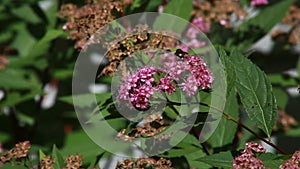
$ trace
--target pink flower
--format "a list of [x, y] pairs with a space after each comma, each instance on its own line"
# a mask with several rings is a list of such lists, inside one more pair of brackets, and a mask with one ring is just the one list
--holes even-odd
[[267, 169], [264, 166], [263, 162], [255, 156], [254, 152], [259, 153], [263, 153], [266, 151], [260, 143], [252, 142], [248, 142], [248, 144], [247, 142], [244, 150], [243, 150], [241, 155], [236, 157], [235, 158], [233, 162], [233, 169], [243, 169], [247, 168], [256, 169]]
[[201, 30], [204, 33], [210, 32], [209, 31], [208, 25], [207, 25], [202, 17], [198, 17], [200, 18], [194, 18], [192, 21], [193, 26], [190, 26], [187, 31], [186, 34], [187, 37], [191, 39], [195, 39], [200, 32]]
[[247, 142], [246, 145], [244, 152], [247, 152], [245, 151], [249, 152], [264, 153], [265, 153], [266, 150], [265, 149], [260, 143], [254, 142]]
[[[210, 71], [206, 66], [205, 62], [201, 58], [197, 56], [192, 56], [186, 55], [180, 59], [176, 58], [169, 62], [164, 62], [162, 63], [164, 70], [160, 70], [155, 68], [156, 67], [147, 66], [138, 70], [133, 75], [129, 75], [121, 84], [118, 97], [122, 103], [130, 102], [134, 107], [140, 110], [147, 110], [150, 106], [150, 99], [154, 92], [157, 91], [167, 92], [169, 95], [176, 91], [175, 82], [177, 83], [180, 88], [190, 96], [196, 95], [198, 88], [205, 89], [209, 89], [213, 82], [213, 78]], [[154, 75], [157, 79], [155, 81]], [[183, 81], [180, 79], [184, 79]]]
[[189, 51], [189, 49], [201, 48], [207, 45], [206, 44], [206, 43], [202, 41], [200, 41], [197, 39], [192, 39], [190, 42], [183, 44], [180, 46], [177, 47], [182, 49], [182, 51], [187, 52]]
[[265, 168], [262, 161], [256, 157], [255, 158], [252, 154], [246, 153], [244, 153], [234, 159], [233, 164], [233, 169], [245, 169], [249, 168], [254, 169], [263, 169]]
[[158, 7], [158, 11], [159, 13], [163, 13], [164, 7], [165, 6], [161, 5]]
[[182, 91], [187, 92], [188, 96], [194, 96], [196, 93], [198, 89], [197, 83], [194, 77], [190, 75], [191, 76], [188, 76], [187, 80], [185, 80], [182, 84], [181, 82]]
[[187, 55], [182, 58], [176, 62], [165, 63], [164, 68], [170, 79], [179, 82], [180, 79], [185, 79], [185, 81], [178, 85], [181, 87], [183, 91], [187, 92], [189, 96], [191, 96], [195, 95], [199, 87], [202, 89], [209, 89], [214, 80], [212, 75], [210, 71], [207, 67], [205, 62], [200, 57], [196, 56], [193, 56]]
[[281, 164], [279, 168], [282, 169], [300, 169], [299, 163], [300, 159], [300, 150], [299, 150], [295, 152], [290, 159], [289, 159], [282, 164]]
[[268, 4], [268, 0], [251, 0], [251, 5], [254, 6], [263, 5], [267, 5]]
[[0, 153], [4, 152], [3, 151], [2, 143], [0, 143]]
[[172, 84], [169, 77], [164, 77], [166, 78], [161, 78], [158, 85], [158, 88], [164, 92], [166, 92], [170, 95], [172, 93], [176, 91], [176, 89], [174, 85], [175, 84]]
[[184, 59], [187, 63], [189, 67], [189, 70], [193, 76], [196, 82], [196, 84], [197, 86], [202, 88], [203, 89], [209, 89], [214, 80], [209, 69], [206, 66], [206, 64], [200, 57], [196, 56], [185, 56]]
[[138, 71], [133, 75], [127, 77], [126, 81], [124, 81], [120, 87], [119, 96], [119, 98], [121, 102], [126, 102], [128, 99], [132, 105], [136, 108], [143, 110], [147, 109], [149, 106], [149, 100], [155, 89], [152, 85], [154, 81], [154, 75], [158, 72], [160, 72], [154, 67], [148, 67], [148, 66], [143, 68]]

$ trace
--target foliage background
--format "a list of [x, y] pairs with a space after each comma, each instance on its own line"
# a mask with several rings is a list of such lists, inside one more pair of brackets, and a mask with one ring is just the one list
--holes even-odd
[[[63, 157], [72, 154], [80, 153], [84, 158], [84, 165], [96, 163], [99, 159], [110, 155], [92, 142], [81, 129], [72, 105], [67, 96], [71, 96], [71, 89], [73, 68], [79, 52], [73, 48], [74, 42], [67, 40], [68, 34], [62, 31], [62, 26], [65, 20], [57, 17], [57, 13], [61, 5], [70, 1], [45, 1], [37, 0], [19, 1], [1, 0], [0, 5], [0, 48], [7, 57], [9, 61], [4, 70], [0, 70], [0, 88], [3, 96], [0, 102], [0, 143], [4, 150], [11, 148], [18, 141], [30, 140], [33, 145], [32, 153], [44, 152], [46, 154], [57, 154], [54, 144], [58, 147]], [[267, 47], [268, 43], [262, 42], [252, 48], [249, 59], [265, 72], [273, 86], [278, 106], [299, 121], [300, 120], [299, 109], [300, 98], [297, 94], [297, 88], [300, 73], [299, 46], [289, 44], [284, 41], [273, 41], [271, 46]], [[234, 47], [243, 52], [265, 36], [285, 15], [289, 7], [294, 1], [290, 0], [280, 1], [273, 0], [268, 6], [257, 7], [261, 12], [255, 17], [242, 23], [235, 32], [216, 25], [208, 35], [214, 45], [223, 45], [228, 52]], [[277, 145], [291, 153], [299, 148], [300, 126], [294, 126], [286, 132], [277, 132], [273, 134], [277, 139]], [[126, 14], [147, 11], [156, 11], [161, 1], [145, 1], [135, 0], [132, 5], [126, 8]], [[175, 3], [171, 3], [166, 7], [164, 12], [173, 14], [189, 20], [190, 18], [187, 2], [180, 0]], [[46, 95], [45, 86], [52, 87], [52, 93], [57, 90], [53, 105], [48, 107], [43, 105], [51, 94]], [[186, 160], [182, 155], [184, 151], [179, 155], [169, 156], [176, 167]], [[254, 136], [247, 134], [238, 144], [238, 150], [242, 148], [247, 140], [255, 140]], [[200, 162], [195, 159], [199, 152], [195, 152], [186, 158], [196, 163]], [[72, 1], [78, 5], [83, 5], [84, 1]], [[266, 52], [262, 50], [255, 50], [261, 47], [270, 49]], [[241, 0], [246, 5], [249, 1]]]

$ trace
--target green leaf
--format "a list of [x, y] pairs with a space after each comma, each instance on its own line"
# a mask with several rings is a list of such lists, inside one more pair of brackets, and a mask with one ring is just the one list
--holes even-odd
[[279, 168], [279, 167], [283, 162], [285, 160], [280, 157], [283, 155], [279, 155], [271, 153], [262, 153], [264, 154], [260, 154], [258, 157], [259, 159], [263, 161], [264, 166], [268, 168]]
[[[237, 124], [227, 119], [223, 118], [220, 121], [218, 126], [211, 137], [210, 137], [208, 141], [211, 145], [213, 147], [222, 147], [226, 145], [231, 144], [235, 136], [237, 128]], [[228, 99], [227, 97], [225, 108], [225, 112], [235, 119], [237, 119], [238, 121], [239, 115], [239, 109], [236, 93], [233, 89], [229, 94]]]
[[181, 34], [184, 30], [187, 25], [191, 15], [190, 16], [192, 9], [192, 0], [172, 0], [166, 5], [164, 9], [164, 13], [171, 14], [179, 17], [185, 20], [181, 20], [176, 17], [171, 17], [168, 15], [162, 15], [158, 16], [154, 23], [153, 28], [154, 26], [154, 30], [166, 30], [175, 32]]
[[159, 5], [161, 5], [162, 2], [160, 1], [149, 1], [149, 3], [148, 3], [146, 8], [145, 11], [148, 12], [157, 12]]
[[187, 144], [186, 145], [184, 148], [173, 148], [169, 150], [163, 154], [158, 155], [161, 157], [169, 158], [180, 157], [190, 153], [195, 152], [196, 149], [197, 151], [197, 148], [193, 146], [191, 146]]
[[265, 35], [278, 23], [283, 19], [292, 3], [296, 1], [294, 0], [285, 0], [283, 1], [276, 1], [276, 3], [272, 4], [269, 5], [262, 9], [258, 15], [244, 22], [238, 27], [234, 33], [233, 38], [233, 39], [227, 41], [227, 46], [231, 47], [234, 46], [238, 47], [239, 49], [243, 50], [247, 48], [260, 39]]
[[273, 91], [276, 98], [277, 103], [278, 107], [284, 110], [285, 110], [286, 106], [288, 102], [289, 97], [286, 91], [285, 91], [281, 88], [277, 87], [273, 87]]
[[31, 5], [23, 5], [18, 8], [15, 8], [10, 11], [14, 14], [12, 15], [14, 15], [28, 22], [35, 24], [40, 22], [41, 20], [30, 6]]
[[88, 93], [90, 94], [85, 94], [70, 96], [64, 96], [59, 98], [59, 100], [67, 103], [73, 105], [73, 99], [74, 99], [78, 100], [75, 102], [80, 104], [76, 105], [76, 106], [83, 107], [90, 107], [94, 103], [92, 99], [95, 97], [96, 101], [98, 101], [99, 106], [101, 106], [107, 99], [111, 98], [111, 92], [108, 92], [104, 93], [96, 94]]
[[198, 150], [191, 153], [186, 154], [185, 157], [188, 162], [188, 165], [189, 163], [190, 167], [193, 167], [197, 169], [207, 169], [211, 168], [211, 166], [199, 160], [201, 157], [205, 157], [206, 156], [205, 152], [201, 149]]
[[55, 39], [64, 35], [64, 32], [62, 30], [58, 30], [52, 29], [50, 30], [48, 30], [45, 35], [44, 35], [42, 39], [41, 39], [33, 46], [28, 55], [29, 57], [33, 57], [34, 58], [38, 56], [40, 56], [47, 53], [48, 51], [49, 45], [50, 47], [50, 42]]
[[298, 128], [293, 128], [289, 130], [285, 133], [285, 136], [292, 137], [300, 137], [300, 126], [296, 127]]
[[295, 78], [293, 78], [285, 77], [285, 76], [281, 74], [276, 73], [274, 74], [268, 74], [268, 77], [272, 84], [274, 84], [284, 87], [292, 87], [297, 86], [297, 82]]
[[26, 70], [16, 69], [6, 69], [0, 72], [0, 79], [4, 79], [0, 81], [0, 88], [7, 89], [5, 90], [14, 89], [31, 89], [34, 85], [36, 88], [37, 82], [35, 81], [28, 81], [30, 80], [26, 79], [26, 75], [29, 75], [24, 71]]
[[63, 157], [55, 145], [53, 145], [52, 154], [52, 158], [56, 159], [55, 160], [54, 164], [52, 165], [57, 169], [59, 169], [65, 166]]
[[278, 2], [271, 5], [269, 5], [264, 9], [256, 16], [243, 23], [238, 29], [243, 30], [249, 30], [249, 26], [252, 25], [258, 26], [259, 28], [263, 29], [266, 34], [269, 31], [279, 22], [285, 17], [289, 8], [295, 0], [287, 0], [283, 1], [276, 1]]
[[43, 161], [41, 160], [44, 159], [46, 156], [44, 152], [40, 149], [39, 150], [39, 161]]
[[20, 165], [10, 164], [12, 163], [8, 163], [4, 164], [1, 168], [2, 169], [29, 169], [27, 167]]
[[241, 101], [247, 112], [250, 118], [258, 127], [264, 131], [266, 135], [270, 138], [275, 119], [277, 107], [274, 95], [273, 94], [272, 87], [270, 82], [267, 78], [265, 73], [262, 71], [248, 59], [246, 58], [240, 53], [235, 50], [233, 50], [231, 54], [233, 55], [231, 57], [235, 67], [237, 77], [236, 82], [236, 86], [239, 96], [240, 94]]
[[10, 45], [11, 47], [16, 49], [18, 50], [18, 54], [23, 57], [27, 55], [30, 51], [33, 46], [36, 42], [36, 40], [27, 29], [26, 25], [24, 23], [20, 23], [15, 25], [15, 28], [10, 28], [13, 29], [17, 32], [16, 33], [14, 36], [14, 39], [12, 43]]
[[228, 152], [223, 152], [200, 158], [200, 162], [201, 161], [210, 165], [214, 167], [228, 168], [232, 168], [233, 164], [233, 160], [234, 158], [231, 153], [230, 151], [226, 151]]
[[76, 131], [69, 134], [67, 136], [64, 144], [65, 146], [61, 151], [65, 156], [77, 154], [80, 154], [83, 158], [83, 163], [86, 164], [93, 162], [97, 157], [99, 155], [103, 153], [105, 151], [102, 149], [96, 144], [88, 137], [84, 131], [80, 130], [81, 131]]
[[227, 56], [226, 52], [223, 48], [219, 47], [218, 51], [220, 58], [221, 62], [224, 66], [226, 74], [227, 86], [227, 92], [226, 96], [228, 97], [231, 92], [232, 94], [236, 79], [236, 75], [233, 62], [230, 60], [229, 56]]

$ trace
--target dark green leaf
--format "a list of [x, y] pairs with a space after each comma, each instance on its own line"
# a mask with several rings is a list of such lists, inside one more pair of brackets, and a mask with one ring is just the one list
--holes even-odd
[[296, 127], [298, 128], [293, 128], [289, 130], [285, 133], [286, 136], [293, 137], [300, 137], [300, 126]]
[[273, 94], [272, 87], [270, 82], [267, 78], [264, 72], [262, 71], [248, 59], [243, 56], [242, 54], [235, 50], [233, 50], [232, 55], [232, 60], [235, 66], [236, 74], [237, 75], [236, 82], [236, 86], [238, 93], [245, 108], [251, 120], [256, 123], [258, 127], [264, 131], [266, 135], [270, 138], [275, 119], [277, 107], [274, 95]]
[[28, 5], [23, 5], [18, 8], [12, 9], [12, 13], [16, 16], [28, 22], [33, 23], [37, 23], [41, 21], [39, 17], [36, 14], [32, 8]]
[[[220, 121], [218, 126], [211, 137], [210, 137], [208, 141], [211, 145], [213, 147], [221, 147], [226, 145], [231, 144], [235, 136], [237, 128], [237, 124], [227, 119], [223, 118]], [[238, 121], [239, 115], [239, 108], [236, 96], [236, 92], [233, 90], [232, 90], [227, 98], [225, 108], [225, 112], [235, 119], [237, 119]]]
[[57, 169], [59, 169], [65, 166], [63, 157], [55, 145], [54, 144], [52, 151], [52, 158], [56, 159], [55, 160], [54, 164], [52, 165]]
[[8, 163], [4, 164], [1, 168], [2, 169], [29, 169], [27, 167], [20, 165], [10, 164], [12, 163]]
[[290, 5], [296, 0], [286, 0], [284, 1], [276, 1], [276, 3], [269, 5], [262, 9], [258, 15], [244, 22], [238, 27], [234, 33], [233, 38], [227, 41], [227, 46], [231, 47], [233, 46], [237, 47], [242, 50], [244, 50], [251, 46], [252, 44], [260, 39], [268, 33], [275, 25], [281, 21], [286, 14], [289, 9]]
[[[100, 106], [111, 97], [111, 93], [109, 92], [105, 93], [95, 94], [85, 94], [70, 96], [64, 96], [59, 98], [59, 100], [73, 105], [73, 99], [74, 99], [78, 100], [75, 102], [79, 104], [75, 106], [84, 107], [88, 107], [93, 105], [94, 101], [98, 101], [99, 106]], [[94, 99], [96, 100], [93, 100]]]
[[263, 161], [265, 167], [270, 168], [279, 168], [279, 166], [283, 163], [284, 159], [282, 159], [281, 160], [280, 155], [275, 154], [271, 153], [262, 153], [264, 154], [260, 154], [258, 157], [259, 159]]
[[33, 57], [34, 58], [38, 56], [40, 56], [47, 53], [48, 51], [49, 45], [50, 47], [50, 42], [55, 39], [62, 36], [65, 33], [61, 30], [57, 30], [51, 29], [52, 30], [48, 30], [42, 39], [41, 39], [33, 46], [28, 55], [29, 57]]
[[80, 131], [73, 132], [68, 135], [67, 136], [65, 143], [65, 147], [60, 151], [66, 156], [71, 155], [78, 154], [82, 155], [83, 159], [83, 163], [90, 163], [99, 155], [105, 151], [102, 149], [96, 144], [87, 136], [85, 132], [80, 130]]
[[207, 169], [211, 168], [211, 166], [201, 161], [200, 162], [200, 158], [206, 156], [205, 152], [202, 151], [204, 150], [200, 150], [200, 149], [194, 152], [190, 153], [189, 153], [185, 155], [186, 159], [188, 162], [191, 168], [192, 167], [198, 169]]
[[285, 110], [286, 106], [288, 102], [289, 97], [286, 91], [285, 91], [281, 88], [277, 87], [273, 87], [273, 91], [276, 98], [277, 103], [278, 107], [284, 110]]
[[253, 25], [258, 26], [258, 27], [263, 29], [265, 33], [266, 33], [272, 29], [273, 27], [274, 26], [284, 18], [287, 13], [288, 10], [291, 5], [295, 0], [287, 0], [283, 1], [279, 1], [276, 3], [272, 5], [269, 5], [264, 9], [256, 16], [243, 23], [238, 29], [240, 30], [244, 30], [251, 31], [249, 28], [250, 25]]
[[[169, 15], [160, 15], [155, 21], [153, 26], [154, 28], [154, 30], [166, 30], [175, 32], [181, 34], [187, 25], [191, 15], [190, 14], [192, 10], [192, 0], [174, 0], [172, 1], [171, 1], [166, 5], [164, 9], [164, 13], [171, 14], [176, 16], [178, 17], [173, 17]], [[183, 19], [176, 18], [179, 17]]]
[[232, 156], [231, 152], [227, 151], [228, 152], [223, 152], [204, 157], [201, 157], [200, 160], [201, 161], [210, 165], [214, 167], [228, 168], [232, 168], [233, 166], [233, 161], [234, 157]]

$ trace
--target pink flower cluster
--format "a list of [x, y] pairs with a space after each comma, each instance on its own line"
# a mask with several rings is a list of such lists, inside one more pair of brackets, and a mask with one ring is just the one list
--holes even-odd
[[[191, 56], [187, 55], [183, 57], [183, 58], [173, 62], [167, 62], [163, 64], [163, 71], [156, 68], [152, 66], [147, 66], [138, 70], [135, 74], [128, 76], [125, 81], [121, 84], [119, 94], [119, 99], [124, 102], [129, 101], [136, 108], [142, 110], [148, 109], [150, 105], [149, 101], [152, 94], [156, 91], [160, 91], [165, 92], [169, 95], [176, 91], [175, 82], [184, 91], [190, 96], [196, 95], [198, 88], [205, 89], [209, 89], [213, 82], [213, 78], [210, 71], [206, 66], [205, 62], [200, 57], [196, 56]], [[153, 77], [157, 74], [157, 80]], [[180, 81], [181, 79], [185, 79], [181, 82]]]
[[129, 76], [125, 82], [121, 85], [119, 95], [120, 100], [124, 101], [129, 100], [134, 107], [138, 109], [145, 110], [149, 107], [149, 101], [152, 94], [154, 93], [155, 89], [152, 84], [154, 83], [154, 75], [159, 71], [154, 67], [145, 67], [141, 69], [138, 72], [133, 75]]
[[248, 142], [248, 144], [247, 142], [244, 150], [243, 150], [241, 155], [235, 158], [233, 162], [233, 168], [236, 169], [243, 169], [247, 168], [256, 169], [266, 169], [262, 161], [256, 157], [254, 153], [264, 153], [265, 151], [265, 150], [261, 144], [254, 142]]
[[251, 5], [254, 6], [263, 5], [267, 5], [268, 4], [268, 0], [251, 0]]
[[[170, 63], [165, 63], [164, 67], [166, 71], [171, 78], [172, 79], [176, 81], [180, 81], [178, 80], [183, 79], [185, 80], [180, 84], [179, 85], [182, 89], [183, 91], [187, 92], [188, 95], [191, 96], [195, 95], [199, 87], [202, 89], [209, 89], [214, 80], [212, 75], [210, 71], [207, 67], [205, 62], [200, 57], [196, 56], [192, 56], [186, 55], [183, 59], [176, 62]], [[184, 75], [184, 74], [187, 70], [189, 73]]]
[[300, 157], [300, 150], [299, 150], [295, 152], [290, 159], [289, 159], [282, 164], [281, 164], [279, 168], [282, 169], [300, 169], [300, 163], [299, 165]]
[[209, 30], [208, 26], [205, 22], [205, 20], [201, 17], [197, 17], [199, 18], [195, 18], [192, 20], [192, 24], [195, 26], [190, 26], [187, 31], [186, 34], [187, 37], [191, 39], [195, 39], [200, 32], [199, 30], [200, 30], [205, 33], [207, 33]]

